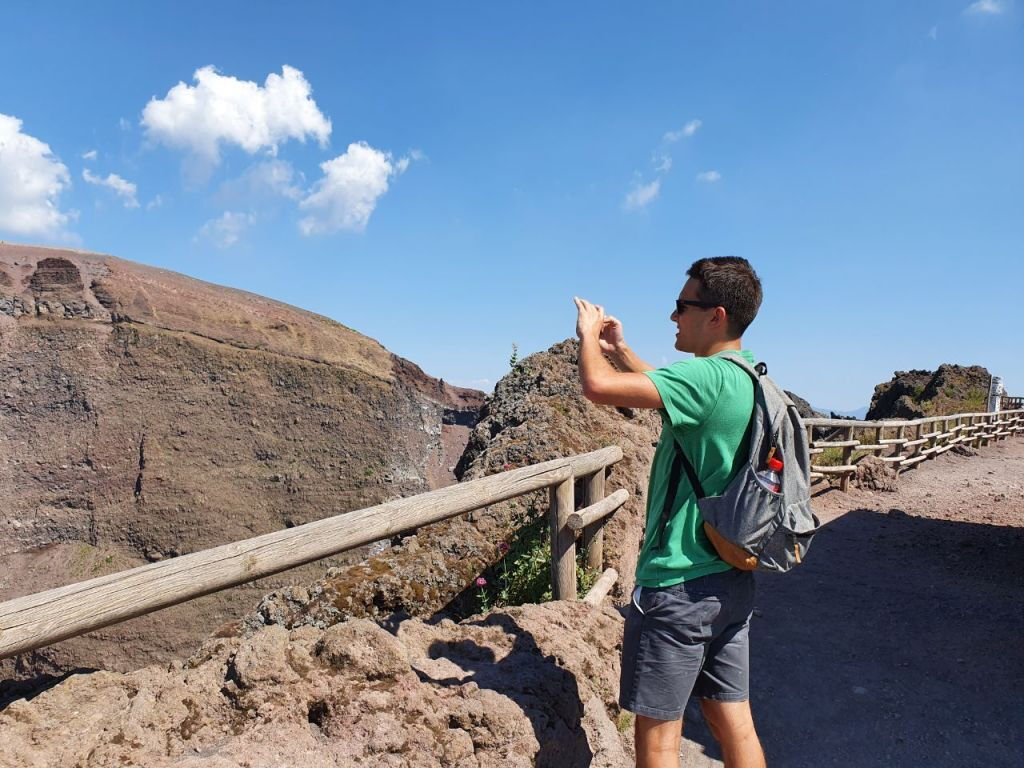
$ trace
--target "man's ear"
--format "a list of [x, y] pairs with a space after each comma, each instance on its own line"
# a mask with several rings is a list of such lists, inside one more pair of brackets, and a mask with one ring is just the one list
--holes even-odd
[[713, 323], [716, 324], [723, 325], [727, 324], [728, 320], [727, 312], [724, 307], [719, 306], [714, 308], [713, 315]]

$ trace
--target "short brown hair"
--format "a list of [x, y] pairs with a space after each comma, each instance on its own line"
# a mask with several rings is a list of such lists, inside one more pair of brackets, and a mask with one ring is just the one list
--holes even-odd
[[760, 281], [755, 271], [746, 259], [734, 255], [699, 259], [693, 263], [686, 274], [698, 282], [698, 296], [701, 301], [712, 302], [726, 309], [729, 329], [738, 339], [756, 317], [762, 298], [762, 290]]

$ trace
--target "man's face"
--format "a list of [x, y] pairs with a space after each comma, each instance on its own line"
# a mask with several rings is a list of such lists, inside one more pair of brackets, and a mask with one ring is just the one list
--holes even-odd
[[[694, 353], [701, 345], [708, 332], [707, 325], [709, 314], [715, 310], [691, 306], [685, 306], [684, 311], [681, 315], [673, 310], [669, 319], [676, 324], [675, 350]], [[688, 278], [677, 298], [682, 300], [699, 301], [698, 290], [698, 283], [692, 278]]]

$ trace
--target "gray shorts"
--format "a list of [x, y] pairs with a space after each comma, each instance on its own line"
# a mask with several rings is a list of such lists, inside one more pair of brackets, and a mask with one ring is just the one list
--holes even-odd
[[621, 667], [619, 704], [623, 708], [640, 715], [662, 720], [681, 719], [691, 693], [697, 697], [722, 701], [746, 701], [749, 697], [749, 623], [753, 608], [754, 578], [751, 572], [731, 569], [668, 587], [638, 589], [626, 618]]

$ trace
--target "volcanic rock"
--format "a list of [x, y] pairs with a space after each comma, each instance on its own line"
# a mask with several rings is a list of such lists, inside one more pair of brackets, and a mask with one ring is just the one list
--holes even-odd
[[618, 671], [623, 619], [612, 608], [592, 608], [583, 603], [553, 602], [507, 609], [457, 624], [447, 620], [433, 625], [409, 618], [386, 629], [365, 619], [346, 620], [327, 629], [267, 627], [247, 638], [210, 638], [186, 664], [148, 668], [126, 674], [103, 672], [75, 675], [30, 700], [16, 700], [0, 712], [0, 731], [5, 735], [0, 764], [4, 768], [163, 766], [202, 768], [302, 766], [312, 768], [343, 766], [500, 767], [603, 768], [631, 765], [631, 735], [618, 732]]
[[[0, 491], [5, 509], [0, 522], [0, 601], [244, 538], [447, 485], [483, 402], [483, 393], [439, 382], [369, 338], [327, 318], [245, 292], [99, 254], [0, 244]], [[92, 633], [0, 664], [0, 677], [60, 672], [80, 666], [126, 669], [186, 653], [213, 629], [249, 610], [269, 588], [322, 574], [324, 563]], [[326, 565], [359, 562], [367, 550], [334, 559]]]
[[[620, 575], [614, 596], [621, 601], [631, 591], [636, 559], [643, 531], [646, 490], [650, 463], [661, 429], [656, 412], [594, 405], [583, 397], [577, 372], [578, 342], [569, 339], [521, 361], [495, 385], [455, 472], [465, 481], [509, 469], [616, 445], [622, 448], [624, 458], [612, 467], [606, 481], [606, 494], [625, 487], [631, 498], [606, 523], [604, 543], [605, 567], [615, 567]], [[470, 611], [473, 580], [500, 559], [504, 545], [526, 526], [547, 517], [548, 493], [539, 492], [490, 506], [471, 515], [432, 525], [361, 564], [329, 570], [327, 577], [304, 589], [287, 589], [266, 595], [257, 612], [244, 619], [246, 632], [267, 623], [279, 623], [289, 628], [306, 624], [323, 627], [352, 616], [383, 617], [395, 612], [427, 617], [445, 609], [464, 615]], [[584, 500], [581, 480], [576, 487], [577, 506]]]
[[870, 420], [891, 419], [914, 419], [926, 416], [985, 411], [987, 406], [987, 394], [991, 376], [987, 370], [980, 366], [963, 366], [951, 364], [943, 364], [934, 372], [924, 370], [896, 371], [891, 381], [876, 385], [866, 418]]

